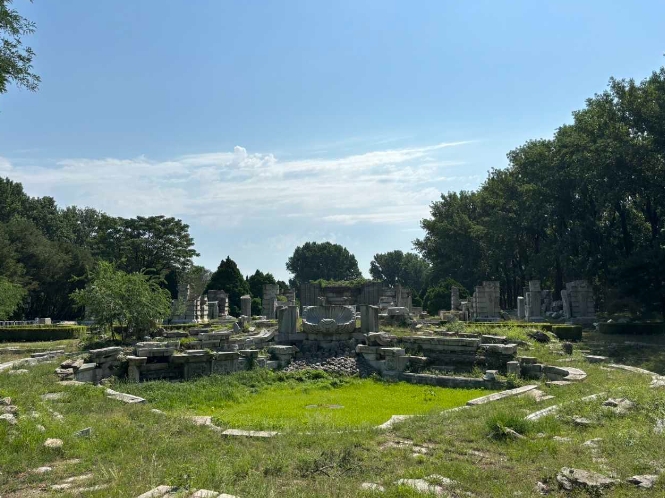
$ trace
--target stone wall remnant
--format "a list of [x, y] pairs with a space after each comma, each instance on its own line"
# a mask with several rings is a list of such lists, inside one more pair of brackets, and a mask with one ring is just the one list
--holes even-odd
[[370, 305], [360, 305], [361, 332], [364, 334], [379, 332], [379, 307]]
[[471, 307], [472, 317], [474, 321], [498, 321], [500, 314], [500, 287], [498, 281], [484, 281], [482, 285], [475, 287], [475, 291], [471, 299]]

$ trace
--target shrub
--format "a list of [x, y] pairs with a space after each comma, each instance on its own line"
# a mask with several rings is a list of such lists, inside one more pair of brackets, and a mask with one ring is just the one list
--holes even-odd
[[82, 326], [10, 326], [6, 327], [0, 327], [0, 341], [22, 342], [35, 341], [52, 341], [77, 338], [85, 332], [86, 327]]
[[569, 340], [578, 341], [582, 339], [582, 333], [583, 327], [580, 325], [556, 325], [552, 327], [552, 332], [561, 340]]
[[665, 323], [661, 322], [650, 322], [648, 323], [600, 323], [598, 329], [600, 333], [605, 334], [647, 335], [654, 334], [661, 334], [665, 333]]
[[437, 316], [439, 310], [449, 310], [451, 306], [451, 289], [454, 285], [459, 288], [460, 296], [461, 299], [468, 297], [468, 291], [459, 283], [451, 278], [449, 278], [434, 287], [428, 289], [423, 300], [423, 306], [430, 316]]

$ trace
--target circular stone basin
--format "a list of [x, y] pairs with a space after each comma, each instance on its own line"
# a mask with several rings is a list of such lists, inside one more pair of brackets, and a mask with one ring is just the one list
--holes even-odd
[[356, 323], [355, 312], [353, 308], [341, 305], [332, 305], [328, 306], [310, 306], [304, 308], [302, 318], [302, 325], [304, 333], [329, 335], [342, 334], [350, 334], [355, 331]]

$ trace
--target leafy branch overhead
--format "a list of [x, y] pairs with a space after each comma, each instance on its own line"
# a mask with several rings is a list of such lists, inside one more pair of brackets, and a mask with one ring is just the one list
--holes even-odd
[[31, 48], [23, 45], [21, 37], [34, 33], [35, 29], [35, 24], [21, 16], [15, 9], [10, 8], [12, 0], [0, 0], [0, 93], [6, 93], [8, 83], [12, 83], [17, 86], [25, 88], [31, 91], [36, 91], [40, 82], [40, 77], [33, 73], [32, 61], [35, 54]]

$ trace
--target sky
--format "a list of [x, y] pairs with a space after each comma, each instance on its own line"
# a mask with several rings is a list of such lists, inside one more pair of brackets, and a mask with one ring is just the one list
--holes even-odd
[[60, 205], [90, 206], [116, 216], [170, 215], [188, 223], [200, 255], [196, 262], [213, 270], [229, 255], [247, 276], [257, 269], [287, 280], [286, 261], [297, 246], [309, 241], [341, 243], [355, 254], [365, 277], [374, 254], [397, 249], [411, 251], [413, 240], [423, 235], [419, 221], [429, 215], [429, 205], [447, 191], [478, 189], [491, 169], [507, 167], [506, 153], [530, 139], [548, 138], [613, 77], [641, 80], [665, 63], [665, 3], [654, 1], [629, 2], [587, 1], [424, 1], [358, 0], [322, 1], [94, 0], [15, 0], [13, 6], [37, 25], [37, 32], [23, 40], [37, 52], [33, 67], [43, 80], [37, 93], [11, 87], [0, 99], [0, 175], [22, 183], [29, 196], [53, 196]]

